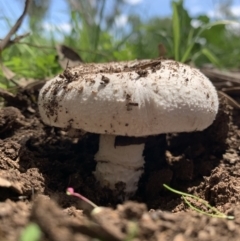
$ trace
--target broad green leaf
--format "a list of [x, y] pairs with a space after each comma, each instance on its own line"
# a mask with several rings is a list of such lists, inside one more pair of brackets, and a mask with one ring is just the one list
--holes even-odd
[[218, 21], [203, 25], [200, 29], [195, 38], [197, 38], [201, 35], [203, 31], [210, 29], [215, 26], [220, 25], [224, 25], [235, 24], [239, 22], [228, 20], [220, 20], [222, 21]]
[[195, 44], [201, 35], [204, 31], [209, 29], [215, 26], [222, 25], [237, 23], [234, 21], [224, 20], [222, 21], [218, 21], [211, 23], [203, 25], [199, 30], [196, 35], [192, 38], [192, 42], [189, 45], [183, 56], [180, 61], [183, 62], [184, 62], [188, 59], [191, 54], [191, 52]]

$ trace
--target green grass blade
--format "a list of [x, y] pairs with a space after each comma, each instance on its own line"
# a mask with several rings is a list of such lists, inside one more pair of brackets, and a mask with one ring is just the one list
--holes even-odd
[[194, 28], [190, 28], [192, 29], [190, 30], [188, 35], [187, 42], [188, 45], [192, 43], [193, 41], [194, 32]]
[[179, 55], [180, 39], [180, 27], [179, 16], [177, 8], [177, 3], [175, 2], [173, 2], [173, 11], [172, 22], [173, 34], [174, 50], [174, 56], [176, 61], [180, 60], [179, 59]]
[[221, 68], [221, 65], [218, 59], [217, 58], [209, 49], [203, 48], [201, 51], [203, 55], [205, 55], [210, 61], [210, 62], [220, 68]]
[[194, 28], [191, 28], [191, 29], [188, 35], [187, 42], [187, 46], [188, 46], [186, 50], [180, 60], [180, 62], [184, 62], [182, 63], [186, 62], [186, 61], [189, 57], [192, 49], [194, 45], [193, 37], [194, 35]]
[[[196, 211], [199, 213], [204, 214], [208, 216], [227, 219], [230, 220], [236, 219], [234, 218], [236, 217], [226, 215], [223, 213], [219, 211], [214, 207], [213, 207], [205, 200], [194, 195], [193, 195], [183, 192], [177, 190], [172, 188], [165, 184], [162, 185], [168, 190], [176, 194], [181, 195], [185, 202], [191, 209]], [[199, 202], [207, 208], [208, 208], [209, 212], [207, 212], [192, 205], [191, 201], [188, 200], [188, 198], [193, 199]], [[212, 212], [214, 213], [211, 213]]]
[[180, 61], [181, 62], [183, 63], [186, 62], [186, 61], [189, 57], [192, 50], [192, 48], [193, 48], [195, 43], [193, 41], [188, 47], [184, 53], [184, 54]]

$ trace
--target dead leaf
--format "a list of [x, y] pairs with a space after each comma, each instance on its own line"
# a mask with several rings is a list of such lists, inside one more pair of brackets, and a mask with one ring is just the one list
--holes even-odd
[[81, 58], [77, 52], [76, 52], [72, 49], [65, 45], [61, 45], [61, 44], [56, 46], [57, 54], [58, 63], [59, 63], [62, 68], [62, 69], [66, 69], [68, 67], [73, 67], [78, 65], [84, 62], [82, 60]]
[[164, 46], [161, 42], [158, 46], [159, 57], [164, 57], [162, 58], [166, 57], [167, 51], [165, 46]]

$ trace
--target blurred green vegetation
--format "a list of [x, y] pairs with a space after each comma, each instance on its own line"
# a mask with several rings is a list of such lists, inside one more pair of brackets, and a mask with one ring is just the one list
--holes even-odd
[[[29, 28], [32, 34], [25, 38], [18, 43], [12, 45], [2, 52], [2, 60], [3, 64], [16, 74], [15, 78], [23, 77], [27, 79], [31, 78], [38, 79], [43, 79], [57, 74], [61, 69], [56, 59], [56, 53], [55, 46], [59, 43], [64, 44], [74, 49], [81, 57], [86, 62], [100, 62], [150, 58], [155, 58], [162, 56], [184, 62], [191, 62], [199, 67], [207, 63], [211, 63], [217, 67], [226, 68], [234, 68], [239, 67], [240, 59], [240, 33], [229, 26], [230, 21], [220, 21], [214, 22], [206, 15], [202, 15], [192, 18], [185, 8], [183, 0], [176, 0], [172, 1], [172, 16], [165, 18], [151, 18], [147, 20], [142, 20], [140, 16], [134, 15], [128, 16], [128, 21], [124, 27], [119, 27], [116, 23], [116, 17], [121, 16], [122, 9], [128, 4], [122, 0], [113, 1], [112, 11], [106, 14], [106, 0], [99, 0], [92, 4], [91, 1], [83, 0], [67, 1], [69, 4], [69, 14], [71, 17], [71, 29], [70, 33], [63, 32], [61, 29], [54, 28], [47, 34], [43, 26], [46, 13], [51, 0], [42, 0], [39, 8], [39, 1], [35, 0], [31, 4], [28, 16], [29, 20]], [[0, 86], [6, 86], [6, 80], [3, 73], [0, 70]], [[6, 19], [0, 21], [9, 21]]]
[[41, 238], [41, 230], [39, 226], [35, 223], [29, 223], [22, 232], [20, 237], [20, 241], [39, 241]]

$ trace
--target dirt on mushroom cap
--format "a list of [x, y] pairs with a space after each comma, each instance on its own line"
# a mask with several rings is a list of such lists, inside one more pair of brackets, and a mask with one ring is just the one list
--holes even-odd
[[43, 88], [40, 94], [39, 101], [39, 105], [40, 113], [45, 123], [51, 125], [65, 128], [70, 127], [95, 133], [119, 135], [138, 136], [143, 136], [169, 132], [189, 131], [200, 130], [204, 129], [212, 123], [218, 110], [218, 98], [215, 89], [209, 80], [202, 74], [198, 70], [171, 60], [144, 60], [139, 62], [135, 61], [131, 62], [98, 64], [87, 64], [76, 67], [66, 71], [47, 83]]

